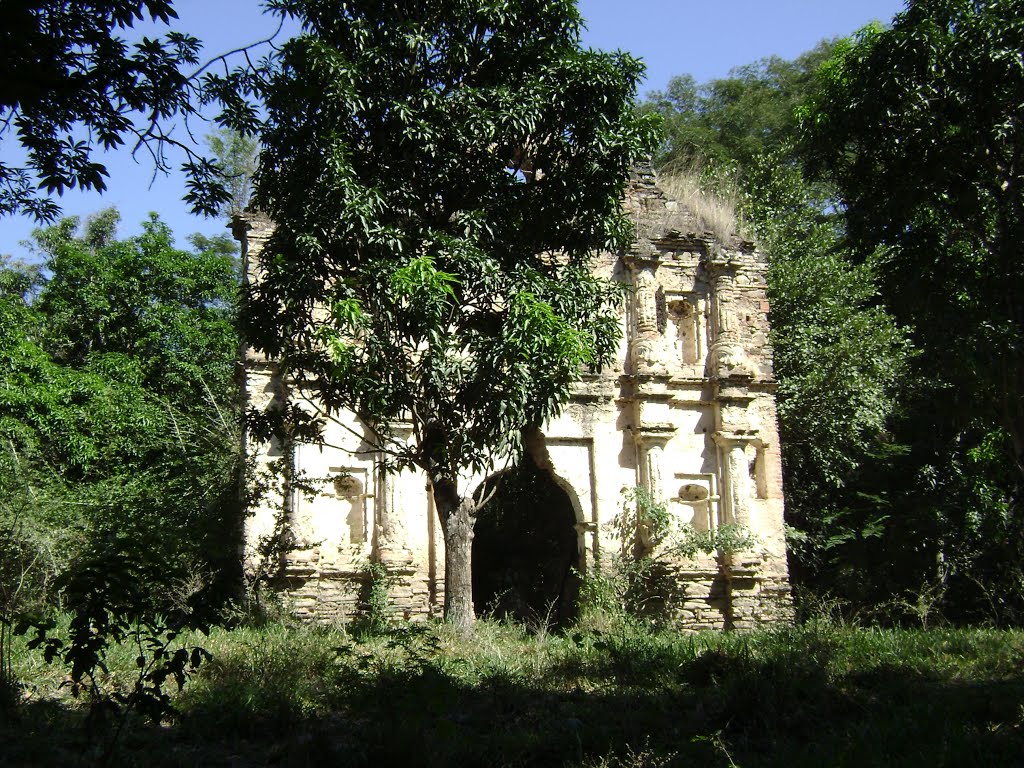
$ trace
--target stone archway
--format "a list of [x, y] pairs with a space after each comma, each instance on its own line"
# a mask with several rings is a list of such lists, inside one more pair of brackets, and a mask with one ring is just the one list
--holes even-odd
[[480, 512], [475, 527], [472, 568], [474, 606], [477, 614], [524, 622], [531, 625], [564, 626], [577, 617], [581, 562], [577, 516], [571, 497], [550, 472], [542, 469], [527, 454], [518, 466], [486, 480], [488, 492], [494, 489], [494, 496]]

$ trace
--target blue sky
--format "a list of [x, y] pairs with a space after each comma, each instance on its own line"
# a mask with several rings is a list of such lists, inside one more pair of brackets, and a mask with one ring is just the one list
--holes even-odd
[[[640, 92], [663, 88], [673, 75], [690, 73], [700, 82], [726, 75], [730, 69], [773, 54], [792, 59], [824, 38], [850, 34], [873, 19], [887, 21], [904, 6], [903, 0], [580, 0], [579, 6], [588, 26], [583, 43], [596, 49], [625, 49], [647, 62], [647, 79]], [[122, 213], [121, 235], [133, 235], [149, 211], [157, 211], [183, 245], [185, 236], [196, 231], [209, 235], [226, 232], [223, 222], [191, 216], [181, 199], [185, 187], [179, 175], [153, 177], [152, 167], [142, 153], [135, 162], [127, 150], [105, 156], [110, 176], [106, 194], [69, 192], [60, 201], [66, 215], [84, 216], [114, 204]], [[259, 3], [242, 0], [178, 0], [175, 4], [180, 18], [175, 27], [202, 39], [207, 57], [265, 38], [276, 29], [276, 20], [261, 14]], [[17, 244], [28, 236], [36, 224], [24, 217], [0, 217], [0, 253], [25, 256], [25, 250]], [[11, 162], [14, 148], [8, 139], [0, 148], [0, 157]]]

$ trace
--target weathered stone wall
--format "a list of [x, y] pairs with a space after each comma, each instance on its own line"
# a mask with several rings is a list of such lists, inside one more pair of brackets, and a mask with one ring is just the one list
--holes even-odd
[[[651, 172], [637, 174], [625, 204], [637, 223], [638, 239], [626, 253], [600, 255], [594, 269], [631, 286], [622, 314], [623, 337], [617, 362], [597, 375], [584, 376], [562, 414], [544, 427], [527, 448], [538, 467], [547, 470], [568, 496], [576, 513], [580, 571], [606, 567], [624, 547], [611, 524], [622, 507], [624, 490], [642, 486], [655, 501], [666, 503], [674, 521], [704, 531], [729, 523], [753, 532], [757, 544], [749, 551], [665, 562], [677, 590], [670, 606], [680, 626], [693, 629], [739, 629], [791, 618], [783, 527], [783, 494], [767, 316], [764, 259], [749, 242], [722, 243], [698, 233], [680, 231], [688, 222], [656, 188]], [[276, 563], [285, 593], [297, 614], [320, 621], [342, 621], [353, 616], [370, 561], [381, 562], [395, 578], [389, 601], [396, 616], [417, 619], [439, 615], [443, 602], [444, 546], [424, 476], [414, 473], [389, 474], [382, 472], [353, 413], [339, 413], [326, 423], [325, 445], [251, 446], [258, 463], [295, 476], [252, 508], [247, 531], [246, 564], [250, 570], [268, 565], [257, 550], [274, 534], [285, 544]], [[271, 361], [246, 355], [246, 396], [258, 408], [289, 399], [305, 403], [302, 389], [278, 376]], [[237, 228], [251, 279], [259, 279], [252, 267], [270, 229], [268, 221], [252, 217]], [[487, 480], [477, 476], [470, 487]]]

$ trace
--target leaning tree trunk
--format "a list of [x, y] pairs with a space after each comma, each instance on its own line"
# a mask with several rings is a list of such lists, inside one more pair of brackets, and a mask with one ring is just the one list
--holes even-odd
[[472, 497], [460, 498], [455, 483], [446, 479], [432, 478], [433, 492], [445, 543], [445, 582], [444, 621], [462, 631], [471, 632], [475, 617], [472, 584], [472, 546], [477, 506]]

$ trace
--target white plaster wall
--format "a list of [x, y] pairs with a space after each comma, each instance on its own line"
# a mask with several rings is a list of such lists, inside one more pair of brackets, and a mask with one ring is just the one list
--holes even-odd
[[[726, 253], [692, 238], [678, 237], [670, 242], [655, 221], [664, 202], [652, 188], [641, 194], [642, 204], [626, 201], [637, 212], [647, 211], [635, 257], [603, 253], [594, 270], [625, 283], [643, 272], [644, 294], [627, 293], [621, 317], [623, 331], [613, 363], [598, 374], [585, 376], [562, 415], [541, 427], [550, 468], [577, 506], [577, 526], [586, 569], [623, 550], [611, 523], [621, 513], [625, 492], [641, 484], [635, 434], [648, 430], [665, 438], [660, 477], [668, 505], [680, 522], [714, 526], [721, 518], [727, 479], [714, 433], [727, 428], [744, 440], [750, 468], [749, 518], [761, 543], [761, 563], [749, 566], [777, 582], [773, 589], [782, 594], [786, 577], [781, 468], [772, 388], [762, 265], [749, 249]], [[353, 414], [344, 412], [325, 425], [325, 447], [298, 445], [295, 462], [315, 485], [313, 498], [291, 497], [293, 531], [323, 564], [334, 564], [339, 572], [356, 557], [375, 557], [408, 575], [407, 605], [419, 611], [428, 581], [433, 600], [443, 594], [444, 546], [425, 476], [412, 471], [383, 476]], [[713, 352], [722, 306], [728, 307], [730, 334], [750, 364], [738, 373], [750, 379], [723, 381]], [[684, 362], [678, 327], [669, 310], [672, 302], [689, 302], [694, 309], [693, 330], [700, 360]], [[256, 504], [245, 530], [250, 554], [258, 538], [272, 533], [281, 497]], [[696, 590], [691, 612], [695, 625], [725, 626], [726, 618], [701, 600], [722, 600], [722, 586], [708, 583]], [[269, 368], [254, 367], [251, 357], [247, 385], [251, 405], [266, 408], [275, 394]], [[721, 576], [713, 559], [682, 565], [681, 578], [716, 579]], [[364, 488], [359, 510], [334, 481], [349, 474]], [[645, 360], [637, 361], [631, 342], [637, 335], [638, 301], [643, 301]], [[487, 478], [466, 473], [459, 480], [464, 493], [471, 493]], [[275, 459], [274, 446], [253, 446], [258, 463]], [[743, 597], [744, 610], [759, 611], [756, 593]], [[700, 488], [707, 488], [707, 499], [692, 503]], [[721, 394], [725, 383], [740, 394]], [[658, 331], [651, 329], [653, 315], [658, 314]], [[257, 253], [261, 242], [254, 241], [250, 252]]]

